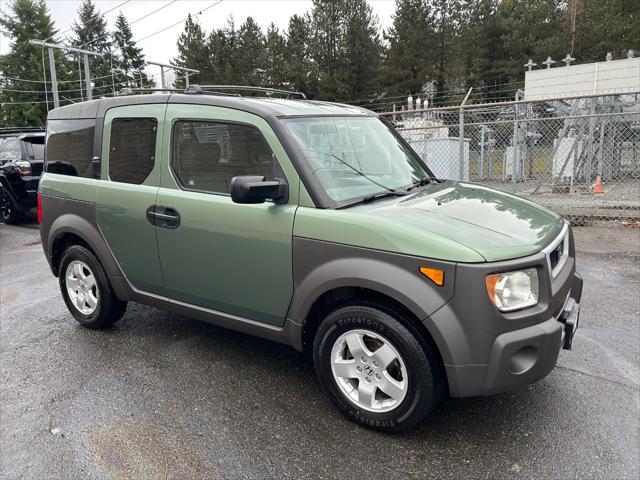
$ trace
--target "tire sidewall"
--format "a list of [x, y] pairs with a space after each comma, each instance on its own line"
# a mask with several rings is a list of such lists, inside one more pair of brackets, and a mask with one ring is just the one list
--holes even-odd
[[1, 214], [0, 215], [5, 224], [14, 224], [19, 222], [22, 218], [23, 214], [16, 209], [16, 203], [13, 198], [11, 194], [4, 188], [0, 192], [0, 201], [6, 201], [11, 209], [9, 215]]
[[[319, 328], [314, 345], [314, 363], [322, 387], [345, 415], [358, 423], [376, 429], [388, 431], [403, 431], [419, 423], [433, 407], [437, 399], [434, 381], [434, 371], [423, 348], [414, 336], [397, 320], [385, 312], [366, 306], [350, 306], [341, 308], [328, 315]], [[335, 380], [331, 368], [331, 351], [336, 340], [344, 333], [357, 329], [370, 330], [386, 338], [402, 356], [407, 372], [408, 389], [405, 397], [400, 405], [391, 411], [379, 413], [364, 410], [353, 403], [346, 397]]]
[[[62, 296], [67, 307], [76, 320], [83, 325], [93, 327], [101, 318], [104, 307], [105, 297], [107, 293], [105, 290], [107, 280], [101, 266], [92, 254], [82, 246], [75, 245], [66, 250], [62, 257], [59, 269], [59, 280]], [[66, 271], [69, 264], [75, 260], [79, 260], [87, 265], [96, 279], [96, 285], [98, 293], [97, 308], [90, 314], [84, 314], [76, 308], [69, 296], [66, 285]]]

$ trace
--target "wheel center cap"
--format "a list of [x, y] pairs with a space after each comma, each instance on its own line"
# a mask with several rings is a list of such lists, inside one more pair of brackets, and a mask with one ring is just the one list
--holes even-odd
[[369, 364], [365, 364], [363, 367], [363, 372], [366, 376], [370, 376], [374, 374], [375, 372], [374, 368], [370, 365]]

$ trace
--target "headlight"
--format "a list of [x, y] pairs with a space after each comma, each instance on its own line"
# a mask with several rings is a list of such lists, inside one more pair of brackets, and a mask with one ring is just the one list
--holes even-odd
[[539, 293], [539, 283], [537, 271], [534, 267], [525, 270], [491, 275], [486, 276], [486, 283], [489, 297], [499, 310], [504, 312], [516, 310], [532, 306], [538, 303]]

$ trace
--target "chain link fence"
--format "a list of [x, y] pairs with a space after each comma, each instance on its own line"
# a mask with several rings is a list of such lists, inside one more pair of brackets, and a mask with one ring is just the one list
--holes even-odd
[[633, 223], [640, 221], [640, 92], [633, 93], [559, 98], [530, 101], [519, 100], [453, 107], [396, 110], [383, 113], [424, 160], [437, 177], [474, 182], [516, 194], [541, 204], [572, 220], [576, 224], [605, 220]]

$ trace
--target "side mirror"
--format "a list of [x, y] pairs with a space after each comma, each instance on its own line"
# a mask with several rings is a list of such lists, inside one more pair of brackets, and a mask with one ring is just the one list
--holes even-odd
[[231, 179], [230, 186], [230, 193], [233, 202], [243, 204], [257, 204], [262, 203], [267, 199], [272, 199], [277, 203], [285, 203], [288, 199], [286, 182], [276, 180], [272, 181], [266, 181], [264, 176], [236, 176]]

